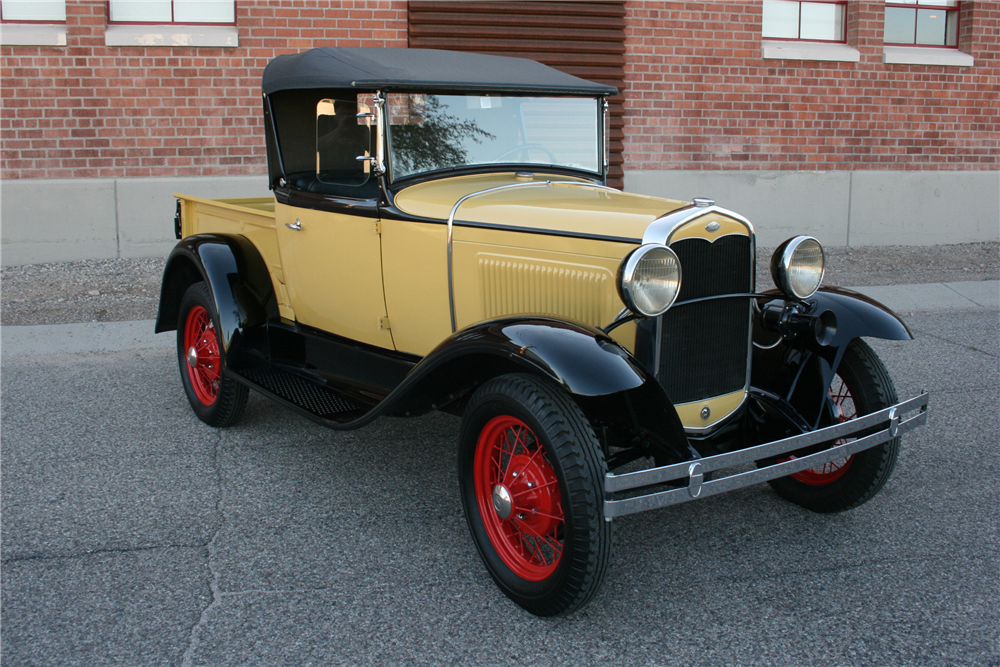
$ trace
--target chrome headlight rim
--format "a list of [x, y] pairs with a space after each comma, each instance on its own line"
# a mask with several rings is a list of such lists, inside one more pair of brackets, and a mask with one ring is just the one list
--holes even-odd
[[[771, 259], [771, 274], [775, 284], [784, 295], [792, 299], [800, 301], [810, 298], [819, 290], [825, 276], [825, 252], [820, 242], [813, 237], [802, 235], [788, 239], [777, 247]], [[806, 293], [800, 293], [794, 289], [794, 283], [790, 274], [791, 270], [795, 268], [796, 254], [810, 244], [814, 244], [819, 253], [821, 263], [818, 276], [811, 290]]]
[[[666, 245], [659, 243], [651, 243], [642, 245], [630, 252], [620, 264], [616, 282], [619, 295], [628, 310], [639, 317], [650, 318], [658, 317], [667, 311], [675, 302], [680, 292], [682, 276], [682, 269], [679, 259], [674, 251]], [[676, 288], [667, 303], [661, 308], [655, 311], [645, 311], [637, 304], [635, 290], [637, 285], [636, 278], [636, 273], [641, 264], [642, 260], [647, 258], [651, 252], [666, 252], [673, 260], [677, 272]]]

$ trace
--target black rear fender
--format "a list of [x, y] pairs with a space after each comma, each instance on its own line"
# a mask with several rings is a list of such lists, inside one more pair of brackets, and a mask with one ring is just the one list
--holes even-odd
[[266, 319], [278, 316], [277, 303], [269, 272], [263, 259], [254, 245], [245, 237], [237, 235], [204, 234], [187, 237], [178, 243], [168, 257], [165, 267], [155, 328], [156, 333], [176, 330], [181, 300], [188, 287], [197, 282], [204, 281], [209, 285], [219, 318], [220, 340], [227, 351], [245, 344], [252, 333], [263, 333]]

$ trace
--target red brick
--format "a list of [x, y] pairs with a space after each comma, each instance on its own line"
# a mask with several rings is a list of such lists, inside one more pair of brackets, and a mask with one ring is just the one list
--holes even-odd
[[[963, 2], [960, 47], [977, 58], [973, 69], [882, 64], [882, 23], [884, 7], [880, 0], [849, 0], [846, 42], [861, 53], [861, 63], [843, 63], [763, 61], [760, 57], [760, 2], [722, 1], [706, 3], [635, 0], [626, 3], [626, 169], [863, 169], [868, 168], [995, 169], [1000, 157], [995, 137], [1000, 136], [1000, 111], [994, 103], [1000, 91], [1000, 5], [994, 2]], [[950, 156], [968, 141], [979, 153], [959, 163]], [[969, 137], [945, 132], [962, 128]], [[686, 128], [683, 134], [675, 132], [678, 124]]]

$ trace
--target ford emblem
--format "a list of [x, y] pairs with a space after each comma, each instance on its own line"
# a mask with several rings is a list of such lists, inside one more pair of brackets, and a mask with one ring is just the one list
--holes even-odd
[[710, 233], [715, 233], [720, 229], [721, 225], [715, 221], [711, 221], [706, 225], [705, 230]]

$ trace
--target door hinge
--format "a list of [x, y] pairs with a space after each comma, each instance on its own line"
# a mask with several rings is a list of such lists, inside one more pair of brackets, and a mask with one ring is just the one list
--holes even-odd
[[390, 330], [390, 322], [388, 316], [378, 317], [378, 328], [381, 332], [381, 330]]
[[381, 220], [377, 220], [375, 221], [374, 222], [374, 233], [379, 236], [382, 232]]

